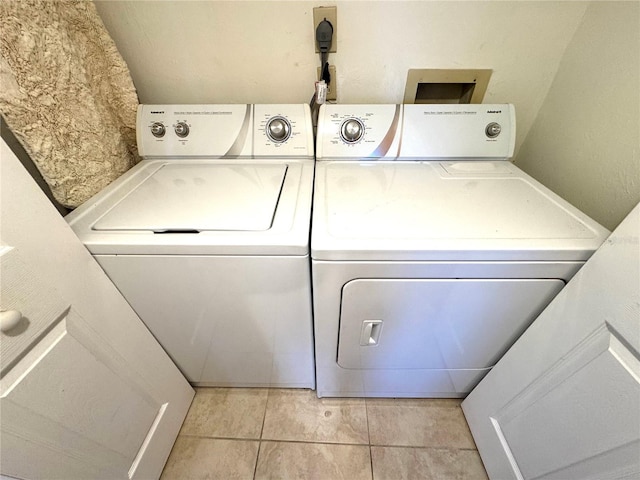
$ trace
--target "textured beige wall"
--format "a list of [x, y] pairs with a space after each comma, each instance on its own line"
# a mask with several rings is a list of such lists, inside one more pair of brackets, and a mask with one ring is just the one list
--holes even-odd
[[407, 72], [411, 68], [489, 68], [495, 70], [484, 101], [515, 103], [518, 114], [519, 139], [524, 139], [552, 82], [565, 49], [580, 23], [587, 6], [586, 2], [540, 1], [373, 1], [286, 2], [278, 1], [173, 1], [104, 0], [96, 2], [100, 14], [130, 69], [142, 103], [297, 103], [310, 101], [319, 59], [314, 52], [312, 8], [324, 4], [336, 4], [338, 13], [338, 50], [328, 58], [337, 68], [338, 102], [343, 103], [402, 103]]
[[543, 105], [516, 159], [517, 165], [606, 227], [613, 230], [640, 200], [640, 2], [598, 2], [589, 5], [582, 23], [568, 47]]

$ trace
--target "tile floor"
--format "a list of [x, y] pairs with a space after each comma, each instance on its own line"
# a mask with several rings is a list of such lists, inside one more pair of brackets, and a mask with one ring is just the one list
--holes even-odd
[[192, 405], [160, 479], [271, 479], [368, 480], [399, 479], [486, 480], [487, 476], [460, 407], [460, 399], [379, 399], [317, 398], [315, 392], [307, 390], [198, 388]]

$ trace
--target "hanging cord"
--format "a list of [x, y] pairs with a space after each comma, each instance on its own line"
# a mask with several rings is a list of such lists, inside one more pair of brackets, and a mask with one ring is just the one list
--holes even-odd
[[325, 81], [328, 86], [331, 81], [329, 70], [328, 58], [328, 54], [331, 47], [333, 34], [333, 26], [326, 18], [321, 22], [319, 23], [316, 29], [316, 38], [321, 59], [321, 67], [322, 69], [320, 78]]
[[327, 55], [325, 53], [324, 55], [321, 63], [322, 69], [320, 77], [322, 81], [323, 79], [328, 86], [331, 82], [331, 77], [330, 73], [329, 64], [327, 60], [326, 59]]
[[[324, 103], [324, 95], [321, 95], [322, 98], [318, 98], [319, 89], [323, 89], [325, 95], [327, 87], [331, 81], [328, 59], [328, 53], [331, 46], [333, 33], [333, 26], [326, 18], [319, 23], [316, 29], [316, 39], [320, 53], [321, 65], [321, 69], [320, 82], [316, 82], [316, 88], [310, 102], [310, 106], [312, 115], [312, 121], [315, 128], [317, 121], [319, 109], [319, 104]], [[322, 83], [323, 80], [325, 85], [318, 85]]]

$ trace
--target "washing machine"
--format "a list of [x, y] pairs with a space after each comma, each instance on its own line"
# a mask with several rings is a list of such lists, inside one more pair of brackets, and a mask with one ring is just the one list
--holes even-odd
[[324, 105], [319, 112], [311, 244], [317, 389], [318, 396], [399, 397], [465, 397], [608, 236], [609, 232], [512, 164], [516, 134], [515, 111], [512, 105]]
[[307, 105], [235, 105], [140, 105], [137, 118], [137, 142], [142, 161], [115, 182], [67, 216], [68, 223], [192, 385], [243, 386], [315, 388], [309, 241], [314, 165], [314, 146], [310, 112]]

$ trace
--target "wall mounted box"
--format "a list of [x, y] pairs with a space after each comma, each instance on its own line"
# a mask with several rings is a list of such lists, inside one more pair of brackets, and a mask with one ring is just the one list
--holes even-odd
[[458, 104], [481, 103], [487, 88], [492, 71], [488, 69], [410, 69], [408, 72], [403, 104]]
[[332, 43], [329, 49], [329, 53], [336, 53], [337, 49], [337, 6], [329, 6], [327, 7], [313, 7], [313, 15], [314, 29], [313, 31], [315, 47], [315, 52], [318, 53], [320, 52], [318, 44], [315, 40], [316, 30], [319, 24], [325, 19], [330, 22], [333, 28], [333, 32]]
[[[336, 73], [336, 69], [335, 65], [329, 65], [329, 73], [331, 78], [331, 82], [329, 83], [327, 91], [326, 100], [331, 101], [337, 101], [337, 86], [336, 84], [337, 80]], [[320, 67], [317, 67], [317, 77], [320, 81], [322, 72]]]

